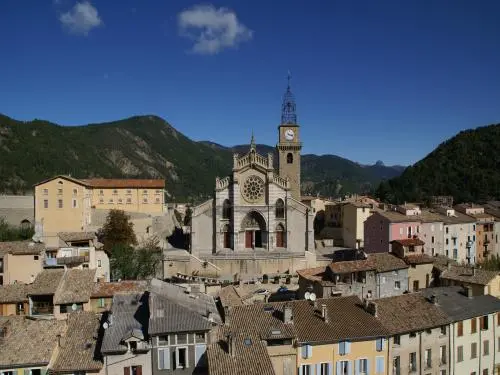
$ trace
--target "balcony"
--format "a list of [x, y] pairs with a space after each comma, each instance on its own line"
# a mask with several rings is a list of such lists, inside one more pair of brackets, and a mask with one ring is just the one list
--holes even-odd
[[57, 262], [57, 258], [45, 258], [44, 262], [45, 266], [50, 267], [54, 267], [58, 265]]
[[77, 264], [88, 263], [89, 261], [89, 256], [81, 255], [79, 256], [68, 256], [60, 257], [56, 258], [57, 264], [58, 265], [73, 265]]

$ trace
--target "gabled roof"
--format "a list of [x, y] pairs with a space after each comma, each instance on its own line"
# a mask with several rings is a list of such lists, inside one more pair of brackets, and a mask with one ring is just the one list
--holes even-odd
[[58, 320], [33, 320], [23, 316], [0, 316], [0, 328], [7, 328], [7, 336], [0, 340], [0, 369], [8, 369], [33, 366], [43, 366], [48, 365], [57, 346], [57, 335], [65, 332], [67, 322]]
[[33, 185], [33, 187], [35, 187], [39, 185], [44, 184], [48, 182], [59, 178], [62, 179], [78, 184], [82, 186], [87, 186], [87, 185], [84, 181], [74, 178], [70, 176], [64, 175], [56, 175], [56, 176], [46, 179]]
[[222, 306], [231, 306], [244, 305], [247, 299], [251, 298], [256, 290], [260, 288], [260, 286], [253, 284], [245, 284], [237, 286], [233, 285], [229, 285], [223, 288], [219, 291], [218, 296], [221, 302]]
[[0, 242], [0, 258], [7, 254], [22, 255], [40, 255], [45, 249], [45, 245], [41, 243], [37, 243], [30, 241], [9, 241], [5, 242]]
[[425, 242], [418, 238], [410, 238], [406, 239], [399, 239], [391, 241], [391, 243], [397, 243], [403, 246], [422, 246], [426, 243]]
[[51, 295], [55, 294], [62, 279], [64, 275], [65, 271], [62, 269], [45, 269], [37, 275], [29, 290], [29, 295]]
[[434, 295], [437, 299], [438, 306], [445, 312], [452, 321], [459, 321], [482, 316], [498, 312], [500, 312], [500, 299], [497, 298], [490, 295], [486, 295], [467, 297], [463, 288], [459, 286], [452, 286], [450, 287], [442, 287], [421, 289], [421, 293], [428, 298]]
[[94, 179], [83, 179], [82, 181], [88, 186], [94, 188], [150, 188], [165, 189], [165, 179], [100, 179], [96, 178]]
[[148, 282], [144, 280], [133, 281], [131, 280], [125, 280], [118, 282], [98, 282], [94, 283], [91, 294], [91, 298], [101, 298], [112, 297], [116, 294], [135, 294], [144, 292], [148, 287]]
[[373, 301], [377, 307], [377, 313], [378, 319], [385, 328], [392, 334], [400, 334], [415, 331], [423, 330], [448, 324], [450, 321], [447, 315], [436, 305], [430, 302], [425, 296], [420, 293], [412, 293], [379, 299]]
[[486, 285], [490, 283], [495, 277], [499, 275], [499, 272], [495, 271], [490, 271], [478, 268], [473, 269], [472, 267], [454, 265], [450, 265], [450, 269], [444, 268], [439, 278], [453, 280], [461, 282], [482, 285]]
[[96, 348], [98, 344], [99, 318], [97, 315], [89, 312], [76, 312], [69, 314], [67, 322], [68, 326], [65, 336], [61, 339], [62, 343], [56, 358], [51, 368], [51, 372], [60, 373], [71, 373], [83, 371], [98, 371], [102, 369], [103, 365], [102, 359], [99, 353], [96, 353]]
[[65, 242], [87, 241], [96, 239], [96, 234], [93, 232], [59, 232], [58, 235], [61, 240]]
[[89, 301], [94, 281], [96, 270], [94, 269], [70, 269], [65, 272], [62, 281], [54, 297], [54, 304], [58, 305], [62, 304], [81, 303]]
[[19, 283], [15, 283], [17, 284], [12, 284], [0, 286], [0, 304], [9, 303], [15, 303], [24, 302], [28, 300], [27, 296], [29, 291], [30, 285]]
[[333, 273], [338, 274], [357, 272], [368, 271], [385, 272], [407, 268], [408, 268], [405, 262], [391, 253], [376, 253], [372, 254], [368, 254], [366, 259], [351, 260], [349, 261], [332, 262], [329, 267]]

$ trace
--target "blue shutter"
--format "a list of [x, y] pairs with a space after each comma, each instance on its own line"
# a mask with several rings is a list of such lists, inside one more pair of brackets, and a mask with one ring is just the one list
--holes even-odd
[[352, 362], [350, 361], [347, 362], [348, 375], [352, 375]]
[[367, 365], [366, 371], [366, 375], [369, 375], [371, 371], [369, 370], [371, 370], [370, 365], [370, 360], [368, 359], [366, 359], [366, 367]]
[[355, 360], [355, 373], [356, 375], [360, 375], [360, 364], [361, 360], [357, 359], [359, 360]]
[[381, 342], [382, 352], [384, 350], [385, 344], [385, 338], [381, 338]]
[[377, 357], [376, 360], [377, 373], [380, 374], [382, 374], [384, 371], [384, 357]]
[[376, 350], [378, 351], [382, 351], [382, 342], [381, 340], [383, 339], [377, 338], [376, 341]]
[[333, 375], [333, 364], [334, 363], [330, 362], [328, 364], [327, 362], [328, 371], [327, 369], [327, 374], [329, 375]]
[[342, 375], [341, 372], [341, 361], [337, 361], [336, 368], [336, 375]]
[[307, 345], [307, 358], [311, 358], [312, 356], [312, 347], [311, 345]]
[[205, 365], [204, 360], [201, 359], [206, 351], [206, 345], [204, 344], [199, 344], [195, 346], [195, 366], [201, 365], [199, 366]]
[[319, 364], [316, 364], [316, 375], [321, 375], [321, 363], [317, 363]]
[[171, 368], [170, 361], [170, 352], [168, 348], [167, 348], [165, 349], [164, 350], [165, 368], [165, 369], [169, 369]]
[[303, 359], [307, 358], [307, 345], [303, 345], [301, 348], [302, 354], [302, 358], [305, 358]]
[[302, 366], [303, 365], [299, 366], [298, 370], [298, 374], [300, 375], [303, 375], [303, 370]]
[[345, 343], [345, 354], [349, 354], [350, 352], [350, 343], [351, 342], [347, 341]]
[[164, 349], [159, 349], [158, 352], [158, 367], [160, 370], [165, 368], [164, 357]]
[[345, 341], [340, 341], [338, 345], [339, 345], [339, 354], [341, 355], [345, 355], [346, 353], [345, 345]]

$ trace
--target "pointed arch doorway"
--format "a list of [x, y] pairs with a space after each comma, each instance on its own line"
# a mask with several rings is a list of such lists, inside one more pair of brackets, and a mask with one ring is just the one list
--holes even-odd
[[242, 221], [241, 229], [244, 233], [245, 247], [246, 249], [265, 248], [266, 246], [267, 237], [266, 224], [265, 220], [261, 214], [255, 211], [251, 211], [246, 215]]

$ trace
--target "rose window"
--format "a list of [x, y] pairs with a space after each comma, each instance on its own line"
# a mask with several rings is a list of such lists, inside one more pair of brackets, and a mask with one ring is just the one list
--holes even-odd
[[243, 185], [243, 195], [246, 200], [250, 202], [254, 202], [260, 199], [264, 195], [265, 189], [265, 185], [263, 180], [257, 176], [253, 175], [248, 177], [245, 181]]

